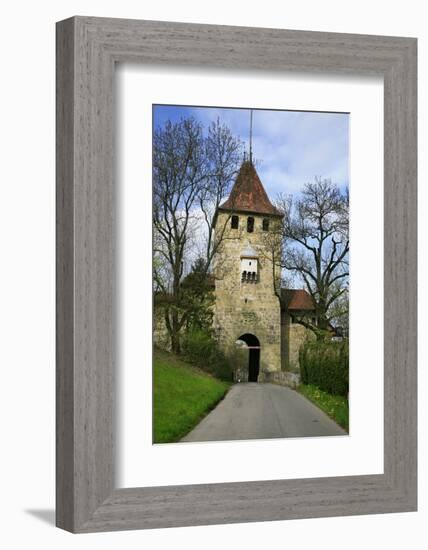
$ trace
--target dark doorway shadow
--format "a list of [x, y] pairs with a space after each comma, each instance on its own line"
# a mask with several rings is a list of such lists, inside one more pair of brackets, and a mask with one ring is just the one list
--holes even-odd
[[259, 369], [260, 353], [260, 349], [250, 349], [249, 352], [249, 379], [248, 377], [249, 382], [256, 382], [258, 381]]
[[238, 340], [244, 341], [247, 345], [249, 351], [248, 360], [248, 382], [257, 382], [259, 374], [260, 366], [260, 343], [258, 339], [255, 335], [247, 333], [239, 337]]
[[55, 510], [53, 509], [29, 509], [25, 510], [25, 512], [30, 515], [52, 526], [55, 526]]

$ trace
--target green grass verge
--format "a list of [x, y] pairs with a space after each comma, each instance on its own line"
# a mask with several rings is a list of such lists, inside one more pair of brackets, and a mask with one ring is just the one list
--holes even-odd
[[153, 410], [153, 443], [165, 443], [178, 441], [199, 423], [202, 418], [224, 397], [231, 384], [217, 379], [192, 366], [170, 353], [155, 350], [154, 355], [153, 388], [153, 397], [154, 401]]
[[332, 395], [321, 390], [315, 386], [301, 384], [298, 388], [298, 392], [300, 393], [315, 404], [338, 424], [347, 431], [349, 431], [349, 413], [348, 400], [344, 396]]

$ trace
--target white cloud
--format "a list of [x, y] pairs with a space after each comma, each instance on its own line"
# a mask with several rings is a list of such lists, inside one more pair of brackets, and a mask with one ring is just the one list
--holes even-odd
[[[258, 172], [267, 192], [272, 199], [280, 192], [288, 194], [298, 193], [306, 182], [313, 181], [315, 176], [329, 178], [342, 187], [348, 184], [348, 160], [349, 118], [348, 114], [292, 111], [253, 110], [253, 152]], [[249, 132], [249, 111], [244, 109], [189, 107], [165, 107], [172, 117], [187, 116], [192, 115], [206, 126], [218, 118], [231, 128], [232, 132], [248, 144]]]

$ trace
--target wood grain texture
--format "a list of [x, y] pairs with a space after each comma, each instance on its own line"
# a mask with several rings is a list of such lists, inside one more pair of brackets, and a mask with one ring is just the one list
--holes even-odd
[[[57, 24], [57, 487], [57, 525], [72, 532], [84, 532], [288, 519], [295, 518], [409, 511], [416, 510], [416, 243], [416, 39], [408, 38], [310, 32], [143, 21], [76, 17]], [[377, 475], [167, 487], [114, 489], [115, 425], [114, 419], [115, 313], [115, 215], [113, 101], [114, 63], [119, 61], [177, 66], [195, 66], [202, 70], [332, 72], [340, 74], [376, 74], [384, 77], [385, 103], [385, 264], [384, 287], [385, 382], [384, 475]]]
[[56, 86], [57, 98], [56, 121], [56, 295], [56, 472], [56, 517], [57, 525], [65, 529], [72, 530], [74, 525], [74, 459], [73, 455], [74, 443], [73, 431], [74, 413], [74, 351], [73, 346], [74, 324], [73, 306], [74, 286], [73, 274], [74, 258], [73, 228], [74, 178], [74, 107], [73, 103], [74, 91], [74, 22], [58, 25], [56, 50], [57, 60]]

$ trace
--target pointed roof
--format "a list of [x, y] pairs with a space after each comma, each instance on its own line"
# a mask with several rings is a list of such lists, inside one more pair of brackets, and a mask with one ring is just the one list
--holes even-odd
[[241, 253], [241, 258], [257, 258], [258, 256], [256, 252], [253, 247], [249, 244], [247, 244], [244, 248]]
[[250, 161], [244, 161], [242, 164], [228, 199], [223, 204], [219, 206], [219, 210], [249, 212], [259, 214], [281, 216], [282, 214], [272, 205], [252, 162]]

